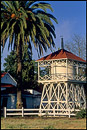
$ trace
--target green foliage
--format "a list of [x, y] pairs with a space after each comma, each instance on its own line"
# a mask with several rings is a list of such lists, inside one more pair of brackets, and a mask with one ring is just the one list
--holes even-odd
[[[8, 38], [9, 42], [8, 43], [8, 49], [13, 47], [17, 52], [17, 57], [16, 55], [17, 63], [17, 86], [20, 90], [21, 93], [22, 84], [23, 86], [22, 80], [26, 82], [28, 82], [28, 86], [29, 84], [30, 86], [29, 81], [32, 81], [34, 73], [33, 75], [33, 72], [35, 71], [32, 71], [34, 67], [33, 68], [33, 63], [32, 61], [29, 65], [28, 62], [31, 62], [26, 58], [24, 58], [24, 53], [25, 45], [28, 45], [28, 47], [32, 52], [32, 44], [34, 44], [34, 46], [37, 50], [39, 57], [42, 53], [43, 55], [43, 50], [47, 52], [47, 48], [51, 48], [50, 49], [55, 46], [53, 38], [55, 38], [55, 29], [51, 21], [52, 20], [56, 22], [57, 24], [57, 22], [56, 18], [52, 15], [47, 13], [47, 9], [49, 9], [52, 11], [53, 11], [50, 5], [50, 4], [42, 2], [36, 1], [1, 1], [1, 45], [4, 50], [4, 48]], [[12, 60], [10, 64], [12, 64], [12, 65], [10, 65], [15, 67], [10, 70], [14, 73], [16, 70], [16, 63], [14, 59], [13, 61], [13, 65], [12, 62]], [[21, 99], [20, 101], [21, 97], [19, 94], [19, 99], [18, 97], [17, 102], [20, 102], [20, 104], [22, 104]], [[20, 108], [21, 105], [17, 106]], [[26, 71], [29, 69], [31, 71]], [[25, 60], [26, 62], [23, 61]], [[15, 77], [16, 79], [16, 74]], [[23, 76], [23, 80], [22, 78]], [[27, 86], [26, 84], [25, 86]], [[24, 73], [21, 73], [22, 72]]]
[[80, 110], [80, 111], [76, 113], [76, 118], [85, 118], [86, 116], [86, 111], [87, 110], [84, 109]]
[[[32, 58], [31, 52], [30, 54], [28, 47], [27, 49], [27, 45], [26, 47], [25, 45], [24, 54], [22, 57], [22, 63], [23, 61], [22, 70], [22, 79], [23, 83], [22, 84], [24, 85], [29, 83], [30, 82], [35, 82], [37, 78], [37, 62], [36, 64], [34, 59], [33, 61]], [[4, 68], [5, 72], [9, 72], [15, 79], [17, 82], [17, 71], [16, 73], [17, 69], [17, 64], [16, 55], [16, 51], [12, 51], [11, 50], [10, 55], [6, 56], [8, 57], [4, 59], [5, 61], [4, 65], [5, 69]]]
[[48, 13], [47, 14], [47, 9], [50, 9], [50, 11], [54, 11], [53, 10], [50, 4], [48, 3], [36, 1], [2, 1], [1, 4], [1, 44], [4, 49], [4, 47], [6, 42], [9, 36], [9, 43], [8, 48], [13, 45], [16, 50], [17, 45], [20, 43], [20, 39], [22, 39], [22, 48], [24, 48], [25, 44], [25, 43], [29, 45], [29, 44], [32, 45], [32, 43], [34, 44], [35, 48], [36, 48], [39, 55], [43, 54], [43, 48], [46, 52], [47, 50], [47, 48], [52, 48], [53, 45], [53, 48], [55, 44], [54, 43], [53, 37], [56, 38], [55, 32], [55, 28], [51, 20], [56, 21], [54, 22], [58, 23], [56, 18], [52, 15]]
[[[51, 20], [53, 20], [57, 23], [58, 23], [55, 17], [47, 12], [47, 9], [53, 10], [50, 4], [44, 2], [34, 1], [2, 1], [1, 4], [1, 45], [3, 50], [8, 38], [9, 42], [8, 43], [8, 49], [13, 47], [13, 50], [10, 56], [7, 56], [6, 60], [5, 58], [6, 63], [4, 64], [5, 68], [6, 66], [5, 71], [11, 72], [9, 73], [16, 79], [17, 76], [15, 72], [16, 72], [17, 68], [16, 69], [17, 64], [17, 60], [16, 53], [14, 54], [12, 54], [16, 51], [17, 51], [17, 47], [20, 46], [22, 47], [22, 53], [21, 51], [19, 55], [23, 55], [21, 63], [22, 61], [23, 63], [22, 67], [23, 76], [22, 74], [23, 79], [21, 80], [29, 82], [30, 80], [30, 76], [32, 80], [33, 78], [33, 66], [36, 64], [33, 62], [34, 61], [30, 62], [27, 57], [30, 55], [26, 55], [26, 59], [24, 54], [29, 52], [25, 49], [25, 46], [26, 44], [29, 49], [29, 51], [32, 51], [32, 44], [34, 44], [34, 45], [37, 50], [39, 57], [42, 53], [43, 55], [43, 50], [46, 51], [49, 47], [50, 49], [55, 46], [55, 44], [53, 38], [56, 38], [55, 32], [55, 28]], [[27, 71], [29, 68], [30, 72]], [[24, 53], [24, 49], [26, 51]], [[13, 58], [12, 56], [13, 55]], [[20, 56], [19, 57], [20, 59]]]
[[8, 57], [4, 59], [5, 61], [6, 62], [2, 65], [6, 68], [5, 69], [4, 68], [5, 72], [9, 72], [16, 80], [17, 73], [16, 75], [17, 63], [16, 58], [16, 54], [13, 50], [10, 54], [11, 55], [6, 56]]

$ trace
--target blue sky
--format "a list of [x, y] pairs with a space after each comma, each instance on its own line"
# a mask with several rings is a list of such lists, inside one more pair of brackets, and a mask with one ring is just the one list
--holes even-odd
[[[61, 47], [60, 40], [60, 36], [63, 36], [64, 42], [64, 43], [68, 41], [72, 38], [73, 34], [77, 34], [82, 36], [86, 36], [86, 1], [45, 1], [50, 4], [51, 4], [52, 9], [53, 7], [54, 12], [52, 12], [48, 10], [48, 12], [52, 14], [57, 18], [58, 22], [58, 24], [57, 24], [54, 22], [53, 22], [55, 27], [56, 39], [54, 39], [56, 45], [56, 49], [54, 48], [52, 49], [56, 51], [57, 49]], [[7, 43], [4, 49], [4, 51], [2, 55], [1, 53], [2, 58], [1, 59], [1, 67], [2, 71], [4, 69], [3, 65], [4, 61], [4, 58], [9, 54], [11, 50], [8, 51], [8, 43]], [[37, 60], [38, 58], [37, 52], [34, 48], [34, 45], [33, 48], [33, 59]], [[49, 49], [46, 54], [44, 51], [44, 56], [45, 56], [51, 53], [51, 52]], [[42, 55], [41, 57], [43, 57]]]

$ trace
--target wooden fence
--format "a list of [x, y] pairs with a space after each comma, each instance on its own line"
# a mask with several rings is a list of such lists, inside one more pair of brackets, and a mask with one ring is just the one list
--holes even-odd
[[[22, 109], [6, 109], [6, 108], [5, 106], [3, 110], [5, 111], [3, 111], [4, 117], [5, 118], [8, 116], [14, 115], [12, 116], [18, 115], [19, 117], [19, 115], [23, 117], [26, 115], [31, 115], [46, 116], [55, 116], [53, 117], [58, 116], [69, 116], [70, 119], [70, 116], [74, 116], [76, 115], [72, 112], [75, 110], [71, 109], [40, 109], [42, 110], [38, 109], [24, 109], [22, 106]], [[80, 110], [76, 110], [74, 111], [78, 111]]]

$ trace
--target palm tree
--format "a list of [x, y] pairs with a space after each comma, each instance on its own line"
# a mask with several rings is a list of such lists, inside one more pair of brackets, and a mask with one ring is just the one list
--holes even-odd
[[3, 49], [8, 38], [9, 39], [8, 48], [9, 50], [9, 47], [13, 47], [14, 51], [16, 48], [17, 56], [17, 95], [17, 108], [21, 108], [22, 106], [22, 100], [21, 96], [22, 86], [22, 76], [21, 78], [22, 72], [22, 57], [24, 46], [27, 45], [32, 51], [32, 45], [33, 43], [35, 48], [36, 48], [39, 55], [43, 54], [43, 49], [45, 52], [49, 48], [51, 49], [52, 45], [54, 48], [55, 44], [53, 38], [56, 38], [55, 32], [55, 28], [51, 20], [51, 19], [55, 21], [57, 24], [57, 22], [56, 18], [52, 15], [48, 13], [47, 14], [47, 9], [49, 9], [52, 11], [53, 11], [50, 5], [50, 4], [42, 2], [34, 1], [2, 1], [1, 4], [1, 44]]

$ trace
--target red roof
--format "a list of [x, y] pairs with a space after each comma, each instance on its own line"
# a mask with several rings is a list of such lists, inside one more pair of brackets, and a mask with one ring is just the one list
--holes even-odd
[[71, 59], [83, 62], [87, 62], [86, 61], [79, 57], [70, 52], [65, 50], [66, 49], [61, 49], [57, 51], [46, 56], [37, 60], [38, 61], [48, 60], [55, 59], [65, 59], [63, 58]]
[[14, 87], [14, 85], [10, 84], [1, 84], [1, 87], [5, 87], [9, 88], [10, 87]]
[[5, 72], [1, 74], [1, 78], [5, 76], [6, 73], [7, 75], [7, 72]]

